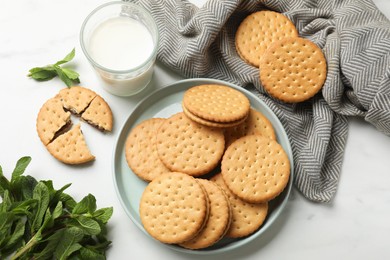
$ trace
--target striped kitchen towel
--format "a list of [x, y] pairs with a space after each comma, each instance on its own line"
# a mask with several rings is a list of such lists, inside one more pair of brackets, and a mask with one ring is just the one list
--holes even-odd
[[[259, 0], [209, 0], [201, 9], [184, 0], [133, 0], [150, 11], [157, 22], [161, 37], [157, 58], [165, 65], [187, 77], [204, 77], [225, 80], [243, 87], [254, 86], [256, 94], [274, 111], [286, 129], [292, 146], [295, 166], [295, 175], [294, 184], [308, 199], [320, 202], [329, 202], [334, 197], [338, 184], [348, 132], [348, 116], [360, 116], [386, 134], [390, 135], [390, 23], [370, 0]], [[237, 26], [250, 13], [264, 9], [276, 11], [284, 14], [295, 24], [301, 37], [309, 39], [318, 45], [324, 52], [328, 65], [328, 74], [322, 92], [306, 102], [295, 104], [287, 104], [276, 100], [267, 95], [259, 80], [259, 69], [244, 63], [236, 52], [234, 39]]]

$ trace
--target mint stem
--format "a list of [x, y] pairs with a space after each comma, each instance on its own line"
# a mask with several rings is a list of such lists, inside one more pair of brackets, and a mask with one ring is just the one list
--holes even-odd
[[16, 254], [12, 256], [10, 260], [15, 260], [22, 256], [24, 254], [28, 251], [34, 246], [38, 243], [38, 239], [36, 239], [36, 235], [34, 235], [28, 242], [25, 246], [20, 249]]

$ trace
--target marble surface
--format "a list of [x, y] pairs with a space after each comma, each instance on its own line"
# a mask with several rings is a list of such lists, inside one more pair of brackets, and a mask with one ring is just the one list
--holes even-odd
[[[111, 95], [102, 89], [102, 83], [84, 57], [79, 44], [79, 30], [84, 19], [90, 11], [98, 5], [108, 1], [98, 0], [72, 0], [62, 1], [44, 0], [36, 1], [28, 0], [20, 1], [2, 0], [0, 4], [0, 75], [1, 79], [0, 106], [1, 125], [0, 132], [0, 164], [6, 174], [10, 174], [18, 158], [29, 154], [33, 159], [27, 172], [38, 179], [53, 179], [57, 188], [67, 183], [74, 183], [67, 191], [78, 200], [89, 193], [96, 195], [99, 207], [113, 206], [115, 210], [109, 225], [109, 238], [114, 242], [108, 252], [108, 259], [150, 259], [194, 259], [199, 257], [179, 253], [167, 248], [148, 237], [136, 227], [126, 215], [117, 198], [112, 179], [112, 156], [114, 142], [121, 126], [137, 102], [152, 90], [182, 78], [158, 63], [152, 83], [145, 91], [133, 97], [123, 98]], [[350, 130], [339, 187], [336, 197], [330, 204], [316, 204], [308, 201], [295, 189], [282, 215], [264, 235], [246, 246], [225, 255], [201, 256], [204, 259], [390, 259], [390, 249], [388, 245], [390, 238], [390, 138], [379, 132], [361, 119], [353, 118], [350, 123]], [[52, 158], [40, 141], [35, 130], [35, 122], [38, 111], [45, 101], [56, 94], [65, 85], [57, 79], [47, 82], [37, 83], [26, 76], [30, 68], [51, 63], [67, 54], [75, 46], [77, 56], [71, 64], [80, 74], [83, 86], [93, 89], [103, 96], [111, 106], [115, 118], [114, 131], [109, 134], [102, 134], [91, 127], [83, 127], [87, 142], [97, 159], [91, 164], [78, 167], [64, 165]], [[380, 9], [390, 18], [390, 0], [374, 0]], [[195, 1], [200, 6], [205, 0]]]

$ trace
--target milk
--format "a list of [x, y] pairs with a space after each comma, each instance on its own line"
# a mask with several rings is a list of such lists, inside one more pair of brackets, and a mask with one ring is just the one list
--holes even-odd
[[[124, 5], [130, 7], [127, 10], [130, 15], [133, 11], [138, 13], [138, 16], [124, 15], [118, 15], [100, 20], [93, 17], [98, 15], [98, 12], [88, 18], [82, 29], [82, 39], [81, 41], [84, 53], [105, 82], [102, 86], [110, 93], [121, 96], [129, 96], [135, 94], [144, 89], [151, 79], [156, 56], [158, 39], [158, 31], [153, 19], [140, 11], [137, 6], [123, 3], [117, 3], [122, 10]], [[139, 15], [143, 15], [143, 22], [136, 20]], [[98, 20], [98, 22], [90, 22], [90, 20]]]
[[114, 70], [128, 70], [133, 69], [139, 66], [147, 60], [153, 51], [154, 45], [152, 36], [147, 28], [140, 22], [131, 18], [125, 17], [115, 17], [107, 20], [98, 25], [91, 35], [89, 45], [90, 56], [99, 64], [104, 67]]

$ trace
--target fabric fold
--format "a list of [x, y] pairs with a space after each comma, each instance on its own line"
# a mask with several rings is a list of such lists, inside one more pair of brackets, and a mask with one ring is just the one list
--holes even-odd
[[[339, 180], [348, 132], [348, 116], [360, 116], [386, 134], [390, 135], [390, 23], [370, 0], [304, 0], [300, 1], [286, 0], [265, 0], [261, 1], [249, 0], [210, 0], [200, 9], [187, 1], [171, 0], [132, 0], [151, 12], [157, 23], [161, 36], [157, 58], [165, 65], [183, 75], [192, 78], [201, 77], [221, 79], [245, 87], [254, 86], [254, 93], [270, 107], [279, 118], [286, 130], [292, 146], [295, 166], [295, 178], [294, 183], [304, 196], [313, 201], [322, 202], [330, 202], [335, 195]], [[321, 92], [308, 101], [296, 104], [287, 104], [274, 99], [265, 92], [259, 79], [259, 69], [244, 62], [238, 55], [235, 48], [235, 31], [242, 20], [249, 14], [261, 10], [271, 10], [285, 14], [296, 26], [301, 37], [311, 40], [322, 49], [327, 60], [328, 71], [326, 81]]]

